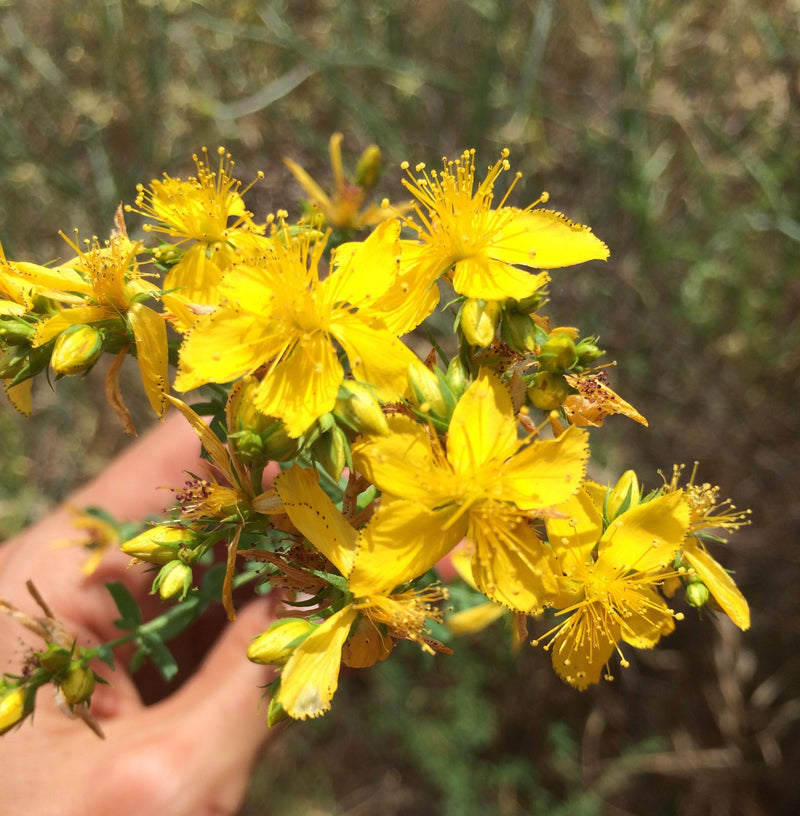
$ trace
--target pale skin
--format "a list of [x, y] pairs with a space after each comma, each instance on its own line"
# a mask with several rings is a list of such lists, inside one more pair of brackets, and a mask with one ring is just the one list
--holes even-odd
[[[254, 760], [270, 735], [260, 688], [272, 678], [272, 670], [246, 660], [247, 644], [275, 618], [272, 601], [263, 598], [238, 607], [238, 619], [198, 650], [201, 637], [196, 633], [188, 642], [191, 653], [176, 646], [179, 664], [190, 663], [185, 682], [176, 689], [148, 681], [148, 673], [131, 676], [126, 667], [126, 652], [118, 656], [116, 672], [99, 663], [94, 668], [112, 684], [96, 686], [90, 709], [106, 736], [103, 741], [80, 719], [69, 719], [56, 705], [51, 686], [39, 689], [35, 714], [0, 739], [1, 797], [3, 812], [53, 816], [112, 813], [121, 816], [155, 813], [165, 816], [222, 816], [235, 814], [243, 801]], [[160, 599], [149, 594], [153, 576], [119, 552], [108, 552], [94, 575], [86, 577], [79, 569], [87, 554], [79, 547], [53, 548], [51, 542], [77, 537], [68, 510], [63, 506], [0, 547], [0, 598], [34, 618], [43, 614], [29, 594], [25, 583], [31, 578], [54, 616], [87, 647], [120, 636], [112, 622], [119, 616], [104, 583], [121, 580], [140, 602], [146, 617], [165, 609]], [[119, 520], [139, 520], [172, 504], [172, 493], [158, 487], [183, 485], [186, 471], [198, 472], [199, 441], [184, 419], [176, 414], [132, 445], [101, 474], [67, 500], [74, 506], [101, 506]], [[19, 673], [31, 649], [42, 650], [43, 642], [7, 614], [0, 614], [0, 672]], [[147, 706], [141, 693], [159, 700]]]

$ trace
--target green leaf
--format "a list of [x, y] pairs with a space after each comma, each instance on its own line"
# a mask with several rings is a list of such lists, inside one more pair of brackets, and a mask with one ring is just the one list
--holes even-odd
[[137, 639], [145, 653], [150, 657], [158, 668], [165, 680], [169, 681], [174, 678], [178, 671], [178, 665], [174, 657], [161, 639], [157, 634], [150, 632], [140, 632]]
[[105, 644], [101, 644], [95, 649], [97, 658], [109, 666], [113, 671], [115, 668], [113, 649]]
[[120, 619], [114, 620], [114, 625], [121, 629], [127, 630], [136, 628], [142, 624], [142, 616], [137, 602], [126, 587], [121, 582], [108, 582], [106, 586], [114, 601], [121, 616]]

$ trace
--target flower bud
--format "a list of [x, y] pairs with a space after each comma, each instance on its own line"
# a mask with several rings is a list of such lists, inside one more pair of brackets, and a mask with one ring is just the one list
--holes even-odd
[[542, 297], [541, 293], [537, 292], [521, 300], [508, 304], [508, 309], [515, 312], [529, 315], [537, 310], [542, 301]]
[[506, 312], [503, 315], [501, 326], [501, 339], [512, 348], [522, 353], [535, 351], [536, 343], [535, 323], [529, 315], [516, 312]]
[[338, 481], [345, 467], [351, 459], [349, 442], [343, 430], [337, 425], [333, 425], [330, 429], [321, 434], [313, 445], [313, 453], [318, 463], [334, 480]]
[[389, 427], [379, 401], [371, 388], [360, 382], [347, 379], [340, 388], [338, 397], [336, 401], [335, 412], [351, 427], [359, 433], [379, 435], [385, 435], [389, 433]]
[[68, 649], [52, 644], [48, 644], [48, 649], [42, 653], [35, 653], [41, 667], [45, 669], [49, 674], [53, 675], [63, 671], [71, 662], [71, 654]]
[[578, 359], [575, 344], [572, 338], [565, 333], [560, 333], [550, 337], [542, 347], [538, 359], [543, 370], [558, 373], [568, 371], [576, 364]]
[[467, 367], [458, 354], [451, 359], [447, 369], [446, 378], [447, 383], [453, 395], [454, 400], [459, 400], [471, 383], [471, 378]]
[[710, 598], [710, 592], [706, 585], [698, 578], [694, 579], [690, 579], [685, 591], [685, 597], [687, 604], [696, 608], [701, 608], [707, 604]]
[[605, 353], [605, 352], [596, 345], [597, 338], [582, 338], [576, 347], [576, 352], [578, 359], [578, 364], [582, 367], [586, 367], [590, 365]]
[[300, 645], [311, 632], [316, 628], [316, 624], [302, 618], [285, 618], [276, 621], [264, 632], [251, 641], [247, 651], [248, 659], [258, 664], [281, 666], [286, 663], [296, 647]]
[[442, 385], [437, 375], [421, 362], [416, 360], [409, 364], [408, 373], [408, 378], [410, 389], [410, 400], [414, 406], [424, 413], [428, 412], [443, 418], [448, 417], [447, 402], [442, 390]]
[[375, 186], [381, 174], [381, 152], [377, 145], [371, 144], [365, 148], [357, 164], [355, 172], [355, 184], [364, 189], [368, 190]]
[[184, 561], [194, 561], [194, 554], [190, 549], [195, 543], [195, 533], [190, 529], [182, 526], [161, 524], [149, 528], [121, 545], [121, 550], [128, 555], [151, 564], [164, 565], [179, 558]]
[[558, 409], [572, 392], [569, 385], [563, 375], [550, 372], [540, 372], [535, 375], [531, 386], [527, 390], [528, 396], [531, 402], [535, 407], [547, 412]]
[[85, 372], [96, 362], [103, 350], [103, 335], [90, 325], [75, 325], [66, 329], [58, 335], [55, 341], [51, 358], [51, 365], [55, 373], [66, 376], [72, 376]]
[[163, 566], [154, 580], [152, 592], [158, 592], [162, 599], [166, 600], [177, 596], [179, 600], [183, 600], [191, 587], [193, 576], [191, 567], [182, 561], [174, 560]]
[[76, 705], [89, 700], [94, 690], [96, 682], [95, 673], [90, 669], [83, 666], [75, 661], [69, 668], [59, 686], [61, 693], [68, 704]]
[[0, 692], [0, 735], [4, 734], [23, 720], [33, 709], [33, 693], [27, 687], [14, 687]]
[[35, 331], [34, 327], [28, 322], [21, 317], [8, 315], [0, 315], [0, 341], [7, 345], [22, 345], [28, 343], [34, 335]]
[[633, 470], [627, 470], [620, 478], [615, 486], [608, 494], [605, 505], [606, 517], [610, 521], [640, 503], [641, 496], [637, 476]]
[[471, 346], [488, 347], [494, 338], [497, 327], [499, 323], [502, 311], [501, 303], [497, 301], [470, 298], [465, 301], [460, 312], [460, 327], [464, 337]]

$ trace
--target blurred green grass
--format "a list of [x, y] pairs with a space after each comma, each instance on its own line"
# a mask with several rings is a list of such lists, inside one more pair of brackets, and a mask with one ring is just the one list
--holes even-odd
[[[609, 264], [556, 273], [552, 317], [595, 333], [618, 364], [611, 377], [617, 389], [650, 419], [649, 430], [613, 418], [597, 437], [596, 454], [611, 474], [632, 465], [655, 486], [656, 469], [700, 459], [700, 475], [754, 511], [754, 523], [725, 554], [754, 609], [753, 629], [742, 636], [706, 621], [686, 621], [662, 648], [643, 656], [612, 685], [577, 695], [552, 677], [546, 656], [528, 649], [511, 661], [500, 637], [477, 637], [431, 667], [415, 653], [345, 681], [329, 718], [295, 727], [266, 757], [245, 812], [293, 814], [649, 813], [790, 814], [800, 808], [800, 795], [788, 771], [800, 761], [796, 690], [800, 674], [798, 443], [797, 374], [800, 367], [800, 8], [795, 1], [584, 2], [469, 0], [462, 2], [250, 2], [0, 0], [0, 239], [9, 258], [43, 261], [67, 254], [57, 231], [106, 234], [118, 201], [132, 202], [136, 185], [162, 173], [187, 176], [198, 148], [225, 144], [246, 180], [260, 168], [268, 175], [250, 201], [258, 214], [295, 202], [298, 190], [280, 160], [288, 155], [324, 178], [328, 136], [341, 129], [351, 158], [370, 142], [380, 143], [388, 164], [383, 191], [396, 194], [400, 160], [429, 162], [474, 146], [486, 165], [507, 145], [524, 177], [514, 201], [525, 204], [547, 188], [553, 205], [594, 229], [613, 250]], [[59, 382], [54, 393], [40, 385], [30, 421], [0, 407], [0, 534], [9, 535], [58, 501], [125, 443], [96, 383]], [[146, 405], [135, 398], [137, 425], [146, 424]]]

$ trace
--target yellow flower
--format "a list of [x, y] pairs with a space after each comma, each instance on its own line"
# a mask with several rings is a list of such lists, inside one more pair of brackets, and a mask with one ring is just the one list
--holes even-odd
[[363, 574], [373, 575], [375, 570], [365, 563], [374, 555], [356, 551], [358, 535], [319, 486], [315, 470], [294, 467], [277, 478], [275, 486], [294, 525], [348, 580], [349, 602], [329, 616], [294, 648], [282, 672], [277, 701], [293, 719], [315, 718], [328, 710], [336, 690], [343, 653], [354, 623], [358, 622], [346, 650], [347, 665], [360, 667], [370, 665], [388, 655], [397, 639], [409, 639], [432, 651], [424, 632], [426, 619], [441, 620], [441, 612], [433, 605], [447, 596], [443, 590], [435, 586], [419, 591], [390, 592], [393, 586], [382, 580], [370, 584]]
[[446, 452], [424, 427], [401, 415], [388, 416], [390, 434], [383, 437], [365, 437], [353, 446], [355, 467], [384, 492], [380, 507], [363, 534], [363, 549], [375, 555], [370, 562], [373, 573], [364, 572], [364, 582], [383, 580], [388, 586], [422, 574], [466, 537], [473, 547], [472, 570], [478, 589], [495, 601], [523, 613], [539, 606], [557, 590], [552, 554], [535, 533], [530, 521], [547, 513], [549, 508], [562, 503], [578, 489], [588, 453], [586, 432], [572, 427], [556, 439], [541, 441], [518, 440], [515, 415], [508, 392], [494, 374], [484, 370], [458, 401], [450, 423]]
[[689, 504], [681, 494], [664, 495], [634, 506], [618, 515], [604, 528], [600, 499], [607, 492], [598, 485], [589, 482], [559, 508], [564, 518], [546, 518], [548, 537], [560, 567], [558, 596], [553, 603], [557, 617], [567, 616], [555, 628], [532, 643], [537, 646], [544, 638], [551, 638], [544, 647], [551, 650], [554, 669], [563, 680], [581, 690], [599, 681], [603, 670], [615, 650], [621, 655], [623, 667], [628, 665], [618, 645], [621, 640], [638, 648], [649, 648], [674, 628], [673, 620], [682, 616], [670, 609], [655, 589], [666, 577], [676, 574], [668, 571], [681, 547], [689, 525]]
[[719, 501], [720, 488], [706, 483], [694, 484], [696, 464], [688, 483], [681, 488], [679, 482], [683, 466], [674, 466], [671, 481], [665, 486], [668, 492], [682, 491], [688, 500], [690, 511], [690, 528], [682, 549], [683, 558], [697, 574], [721, 608], [740, 629], [745, 630], [750, 627], [750, 616], [749, 605], [728, 572], [710, 555], [704, 543], [708, 540], [722, 542], [726, 541], [710, 533], [711, 530], [735, 530], [749, 523], [749, 510], [739, 511], [734, 507], [729, 499]]
[[[162, 179], [152, 179], [149, 189], [139, 184], [135, 206], [126, 209], [153, 219], [154, 223], [145, 225], [143, 229], [177, 240], [176, 245], [193, 242], [170, 269], [164, 281], [165, 290], [179, 289], [182, 296], [194, 303], [215, 304], [219, 302], [217, 288], [224, 272], [231, 263], [244, 257], [254, 257], [268, 250], [268, 242], [262, 238], [264, 227], [255, 224], [241, 197], [252, 185], [242, 190], [241, 182], [232, 177], [234, 163], [223, 147], [218, 149], [219, 168], [212, 171], [207, 149], [203, 148], [203, 158], [193, 155], [198, 175], [185, 180], [164, 175]], [[165, 253], [156, 250], [156, 258]], [[264, 174], [259, 171], [257, 178], [262, 179]]]
[[399, 394], [404, 390], [408, 365], [416, 357], [386, 328], [382, 313], [372, 307], [376, 299], [393, 285], [396, 271], [398, 226], [394, 221], [381, 224], [362, 244], [344, 246], [333, 255], [334, 271], [321, 281], [319, 266], [326, 241], [306, 229], [295, 239], [283, 222], [274, 235], [274, 250], [261, 267], [242, 265], [230, 270], [220, 288], [226, 303], [212, 314], [200, 317], [182, 345], [176, 389], [186, 391], [208, 382], [227, 383], [267, 365], [269, 370], [255, 389], [254, 405], [260, 412], [283, 420], [291, 437], [301, 436], [318, 417], [332, 410], [345, 375], [334, 343], [344, 348], [355, 379], [375, 386], [378, 396]]
[[366, 195], [377, 179], [380, 167], [380, 152], [376, 145], [370, 145], [364, 152], [357, 168], [355, 182], [349, 181], [344, 172], [341, 151], [342, 133], [333, 133], [329, 143], [330, 162], [333, 173], [335, 189], [329, 196], [299, 164], [285, 157], [284, 162], [309, 198], [309, 203], [318, 209], [332, 228], [348, 232], [375, 225], [395, 215], [398, 210], [385, 203], [363, 207]]
[[403, 183], [417, 201], [413, 205], [414, 215], [403, 220], [418, 234], [418, 242], [404, 242], [401, 280], [406, 291], [394, 298], [409, 300], [406, 331], [426, 317], [439, 301], [434, 281], [442, 275], [448, 275], [456, 292], [469, 298], [491, 301], [512, 298], [523, 300], [541, 288], [550, 278], [546, 273], [532, 274], [517, 268], [546, 269], [565, 267], [595, 259], [607, 259], [609, 250], [587, 227], [572, 223], [560, 213], [534, 207], [547, 199], [546, 193], [534, 204], [522, 209], [507, 206], [506, 201], [513, 185], [495, 207], [494, 186], [499, 176], [510, 168], [507, 149], [475, 189], [475, 150], [468, 150], [456, 161], [444, 161], [442, 171], [425, 172], [425, 164], [417, 164], [414, 176], [405, 162], [402, 166], [409, 176]]
[[[160, 298], [161, 290], [142, 275], [136, 258], [142, 246], [119, 234], [114, 234], [103, 247], [96, 238], [83, 250], [74, 242], [67, 240], [77, 254], [76, 258], [64, 266], [51, 268], [29, 264], [19, 268], [21, 273], [38, 291], [46, 291], [50, 297], [64, 304], [56, 313], [39, 324], [33, 338], [33, 347], [44, 345], [75, 325], [102, 325], [108, 334], [117, 333], [120, 342], [127, 342], [128, 333], [132, 336], [145, 391], [154, 410], [160, 418], [167, 411], [168, 355], [166, 324], [163, 316], [144, 304], [144, 300]], [[118, 368], [112, 368], [110, 390], [118, 397]], [[123, 346], [120, 359], [124, 358], [125, 350]]]

